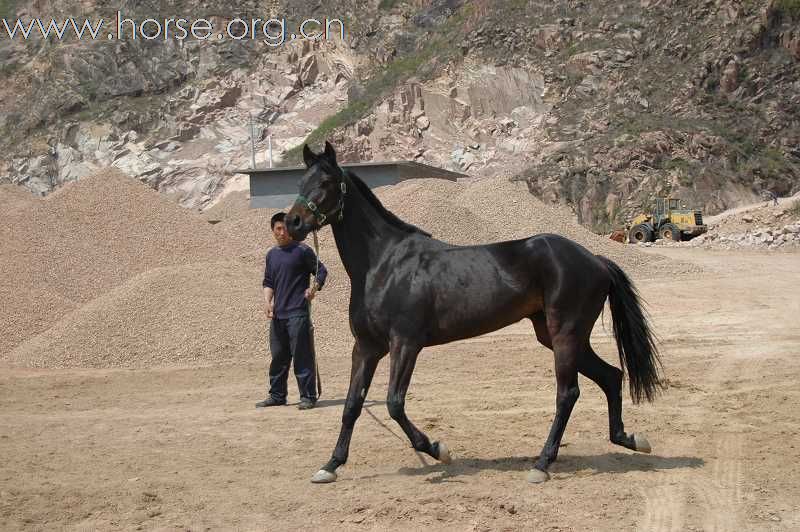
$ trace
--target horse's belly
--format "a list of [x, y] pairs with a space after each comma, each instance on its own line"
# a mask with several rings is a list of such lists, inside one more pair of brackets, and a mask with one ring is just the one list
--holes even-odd
[[432, 328], [430, 336], [432, 345], [470, 338], [495, 331], [529, 317], [542, 309], [540, 302], [532, 298], [520, 299], [504, 305], [494, 305], [486, 306], [469, 303], [454, 308], [448, 312], [435, 315], [435, 327]]

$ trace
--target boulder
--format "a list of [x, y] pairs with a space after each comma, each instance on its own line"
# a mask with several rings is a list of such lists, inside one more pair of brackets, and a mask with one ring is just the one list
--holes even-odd
[[720, 87], [721, 91], [728, 94], [733, 93], [738, 88], [739, 84], [740, 69], [738, 63], [734, 60], [730, 60], [724, 70], [720, 80]]

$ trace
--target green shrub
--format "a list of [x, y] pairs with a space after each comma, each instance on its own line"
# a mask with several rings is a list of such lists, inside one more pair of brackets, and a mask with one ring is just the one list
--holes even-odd
[[800, 0], [778, 0], [775, 5], [775, 9], [780, 13], [785, 16], [789, 18], [796, 19], [800, 18]]
[[0, 0], [0, 19], [5, 18], [13, 18], [16, 12], [16, 8], [17, 0]]

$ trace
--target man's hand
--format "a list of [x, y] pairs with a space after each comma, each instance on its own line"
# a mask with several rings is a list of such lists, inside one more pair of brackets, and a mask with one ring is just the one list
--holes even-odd
[[273, 298], [273, 289], [269, 287], [264, 287], [264, 291], [265, 311], [268, 319], [272, 319], [274, 311], [273, 304], [274, 299]]
[[305, 298], [309, 301], [313, 300], [315, 296], [317, 288], [316, 289], [316, 284], [311, 287], [305, 291]]

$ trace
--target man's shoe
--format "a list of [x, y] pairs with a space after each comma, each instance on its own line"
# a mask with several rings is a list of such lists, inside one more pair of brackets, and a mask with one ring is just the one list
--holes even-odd
[[301, 399], [301, 400], [298, 406], [298, 409], [302, 410], [306, 410], [314, 408], [316, 404], [316, 403], [315, 399], [314, 401], [307, 399]]
[[271, 397], [269, 397], [261, 402], [256, 403], [256, 408], [260, 408], [276, 406], [281, 406], [286, 405], [286, 401], [279, 401]]

